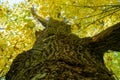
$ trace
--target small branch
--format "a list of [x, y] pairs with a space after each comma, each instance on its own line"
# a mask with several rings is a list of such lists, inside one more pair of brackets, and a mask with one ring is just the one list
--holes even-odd
[[99, 21], [104, 18], [113, 14], [119, 11], [120, 9], [118, 8], [117, 7], [114, 11], [109, 13], [110, 14], [105, 15], [105, 14], [104, 12], [104, 16], [103, 16], [92, 22], [85, 27], [87, 27], [93, 24], [98, 21]]
[[31, 9], [32, 14], [35, 19], [37, 19], [45, 28], [47, 25], [47, 20], [44, 19], [37, 14], [35, 10], [34, 5]]
[[[120, 7], [120, 5], [112, 4], [114, 5], [104, 5], [92, 6], [84, 6], [72, 5], [67, 5], [68, 6], [72, 6], [85, 8], [93, 8], [106, 7]], [[67, 4], [60, 4], [62, 5], [66, 5]]]

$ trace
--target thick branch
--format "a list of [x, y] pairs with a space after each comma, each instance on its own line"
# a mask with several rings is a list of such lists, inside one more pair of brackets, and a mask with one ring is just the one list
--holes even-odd
[[96, 50], [99, 50], [100, 54], [102, 52], [106, 52], [107, 50], [111, 50], [120, 51], [120, 35], [119, 37], [120, 33], [120, 23], [118, 23], [109, 28], [103, 31], [97, 35], [96, 34], [93, 38], [92, 36], [93, 41], [92, 46], [93, 44], [93, 48]]

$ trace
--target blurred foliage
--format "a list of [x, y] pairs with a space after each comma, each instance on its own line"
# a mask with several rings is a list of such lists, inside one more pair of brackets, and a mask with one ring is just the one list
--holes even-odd
[[56, 18], [54, 19], [62, 20], [69, 23], [70, 24], [74, 26], [77, 26], [79, 30], [75, 30], [75, 32], [73, 32], [81, 37], [83, 37], [92, 36], [98, 33], [103, 30], [104, 30], [108, 27], [120, 21], [120, 14], [119, 16], [120, 10], [119, 6], [120, 2], [117, 0], [101, 0], [97, 1], [93, 0], [89, 1], [89, 0], [57, 0], [38, 0], [31, 0], [31, 4], [34, 4], [36, 7], [39, 15], [45, 18], [50, 16], [51, 17]]
[[119, 80], [120, 78], [120, 52], [109, 50], [108, 49], [108, 53], [107, 51], [105, 55], [104, 54], [105, 64], [107, 64], [107, 66], [111, 72], [112, 70], [116, 76], [117, 79]]
[[[17, 5], [14, 5], [12, 9], [7, 2], [0, 4], [0, 51], [0, 77], [5, 75], [5, 74], [9, 69], [10, 65], [15, 57], [20, 53], [29, 49], [32, 48], [33, 45], [35, 40], [35, 31], [40, 29], [42, 30], [43, 28], [32, 15], [31, 12], [31, 8], [33, 4], [36, 9], [36, 11], [38, 15], [46, 19], [47, 19], [50, 17], [54, 18], [55, 19], [60, 20], [72, 25], [71, 30], [72, 32], [82, 38], [83, 37], [90, 37], [95, 35], [116, 23], [120, 22], [120, 0], [98, 0], [100, 1], [92, 0], [29, 0], [29, 2], [21, 3]], [[104, 58], [105, 62], [105, 63], [109, 69], [113, 70], [119, 79], [120, 77], [120, 56], [119, 52], [109, 50], [108, 53], [106, 53]]]
[[8, 3], [7, 2], [0, 5], [0, 17], [1, 15], [0, 24], [0, 77], [4, 75], [5, 75], [5, 74], [8, 70], [13, 60], [17, 55], [23, 51], [25, 51], [31, 48], [32, 48], [33, 45], [35, 40], [35, 31], [41, 28], [40, 25], [37, 25], [36, 21], [33, 19], [30, 8], [31, 8], [29, 4], [20, 3], [19, 5], [14, 5], [14, 7], [12, 8], [10, 8]]

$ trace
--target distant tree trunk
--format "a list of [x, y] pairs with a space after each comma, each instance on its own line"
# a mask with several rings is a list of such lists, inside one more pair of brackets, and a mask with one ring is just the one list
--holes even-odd
[[70, 32], [70, 25], [68, 25], [63, 22], [58, 21], [50, 19], [49, 22], [48, 26], [41, 34], [37, 39], [36, 42], [31, 50], [22, 53], [17, 56], [13, 62], [9, 71], [6, 75], [6, 80], [115, 80], [112, 73], [108, 70], [104, 64], [103, 58], [104, 52], [105, 52], [110, 49], [113, 50], [120, 50], [120, 35], [119, 37], [120, 31], [120, 25], [119, 23], [111, 27], [97, 35], [93, 37], [84, 38], [80, 38]]

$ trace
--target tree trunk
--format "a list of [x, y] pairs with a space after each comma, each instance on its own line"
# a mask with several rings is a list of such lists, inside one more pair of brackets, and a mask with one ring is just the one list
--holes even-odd
[[105, 52], [110, 49], [113, 50], [117, 50], [119, 51], [120, 44], [119, 39], [120, 41], [120, 35], [119, 37], [120, 32], [119, 23], [111, 27], [97, 35], [93, 37], [84, 38], [80, 38], [70, 32], [70, 25], [68, 25], [63, 22], [57, 21], [52, 19], [48, 20], [50, 21], [47, 28], [45, 29], [37, 39], [36, 42], [31, 50], [22, 53], [17, 56], [13, 62], [9, 71], [6, 75], [6, 80], [115, 80], [112, 73], [108, 70], [104, 64], [103, 58], [104, 52]]

